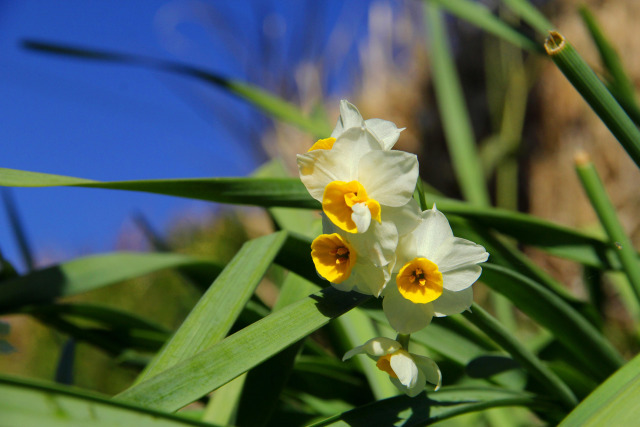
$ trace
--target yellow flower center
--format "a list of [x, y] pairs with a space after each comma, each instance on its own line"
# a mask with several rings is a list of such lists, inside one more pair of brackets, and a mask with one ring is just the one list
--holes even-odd
[[308, 152], [320, 149], [329, 150], [331, 150], [336, 140], [336, 138], [332, 137], [328, 137], [330, 138], [321, 139], [315, 142], [312, 147], [308, 150]]
[[364, 203], [371, 213], [371, 217], [381, 223], [381, 211], [380, 204], [375, 200], [369, 198], [365, 189], [359, 182], [354, 180], [350, 182], [334, 181], [328, 184], [325, 189], [323, 195], [322, 207], [324, 212], [327, 216], [335, 225], [344, 230], [353, 233], [358, 232], [357, 227], [352, 218], [353, 211], [352, 207], [357, 204]]
[[323, 234], [314, 239], [311, 245], [312, 250], [311, 255], [316, 268], [319, 274], [327, 280], [333, 283], [340, 283], [349, 278], [353, 267], [357, 259], [357, 254], [350, 244], [340, 235], [335, 234]]
[[397, 276], [396, 281], [399, 291], [403, 297], [415, 303], [427, 303], [433, 301], [442, 295], [443, 289], [443, 281], [442, 274], [435, 263], [425, 258], [415, 258], [401, 268]]

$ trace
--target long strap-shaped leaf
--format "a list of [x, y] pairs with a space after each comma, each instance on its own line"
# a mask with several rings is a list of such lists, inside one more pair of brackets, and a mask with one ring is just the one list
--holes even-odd
[[[313, 209], [320, 209], [320, 204], [312, 198], [299, 180], [292, 178], [207, 178], [102, 182], [72, 177], [0, 168], [0, 186], [33, 187], [64, 186], [73, 186], [148, 192], [224, 203], [254, 205], [268, 207], [293, 207]], [[483, 225], [516, 238], [521, 243], [539, 246], [553, 254], [603, 269], [619, 267], [619, 263], [611, 249], [602, 241], [574, 230], [528, 215], [491, 208], [484, 208], [429, 194], [429, 200], [437, 201], [438, 208], [447, 214], [455, 214], [479, 222]]]
[[299, 180], [282, 178], [197, 178], [102, 182], [72, 177], [0, 168], [0, 186], [33, 187], [67, 186], [112, 189], [154, 193], [224, 203], [252, 205], [268, 207], [274, 206], [285, 207], [296, 207], [318, 209], [321, 205], [309, 196], [308, 192]]
[[141, 383], [135, 385], [116, 396], [117, 399], [152, 408], [174, 411], [188, 404], [221, 386], [314, 331], [369, 298], [361, 294], [341, 292], [332, 288], [327, 288], [272, 314], [232, 335], [215, 345]]
[[109, 427], [117, 425], [126, 426], [149, 427], [212, 426], [198, 421], [121, 402], [113, 401], [91, 392], [81, 392], [77, 389], [50, 384], [45, 384], [31, 380], [10, 377], [2, 375], [0, 379], [0, 424], [6, 426], [25, 426], [84, 425]]
[[501, 293], [511, 300], [517, 307], [540, 324], [552, 332], [559, 340], [576, 358], [588, 366], [593, 377], [604, 380], [625, 362], [615, 349], [598, 331], [570, 306], [558, 296], [534, 281], [514, 271], [492, 264], [483, 264], [483, 270], [482, 281], [496, 291]]
[[88, 60], [96, 60], [131, 65], [173, 73], [193, 78], [221, 88], [239, 97], [272, 117], [292, 124], [321, 138], [326, 138], [332, 131], [324, 120], [305, 116], [298, 107], [267, 91], [254, 85], [234, 79], [227, 78], [206, 70], [174, 62], [166, 61], [148, 57], [81, 48], [74, 46], [62, 45], [39, 41], [25, 41], [24, 45], [26, 48], [43, 52]]
[[91, 290], [167, 268], [183, 267], [192, 269], [200, 274], [207, 274], [213, 279], [222, 268], [208, 260], [180, 254], [132, 253], [122, 252], [79, 258], [2, 282], [0, 289], [0, 311], [14, 311], [24, 305], [50, 302], [54, 298], [73, 295]]
[[269, 267], [286, 239], [287, 233], [283, 231], [246, 242], [205, 294], [200, 299], [171, 339], [153, 359], [136, 381], [143, 381], [192, 356], [223, 339], [230, 329]]
[[640, 355], [638, 355], [603, 383], [564, 419], [560, 425], [565, 427], [574, 426], [628, 426], [637, 425], [640, 415], [640, 367]]
[[547, 401], [537, 398], [531, 393], [501, 389], [499, 388], [443, 387], [439, 392], [424, 393], [412, 398], [405, 396], [399, 396], [375, 402], [332, 417], [326, 420], [314, 424], [310, 427], [339, 426], [349, 426], [400, 425], [397, 421], [406, 421], [402, 425], [418, 426], [430, 424], [467, 413], [493, 408], [509, 406], [522, 406], [534, 409], [555, 412], [555, 408]]
[[507, 24], [492, 13], [491, 10], [482, 4], [471, 0], [423, 0], [426, 2], [435, 3], [452, 14], [493, 35], [501, 38], [523, 49], [533, 52], [541, 52], [541, 48], [533, 41]]

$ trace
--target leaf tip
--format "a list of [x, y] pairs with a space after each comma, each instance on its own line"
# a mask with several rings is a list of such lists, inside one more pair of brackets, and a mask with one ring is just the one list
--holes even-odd
[[549, 36], [545, 39], [544, 47], [548, 55], [552, 56], [561, 52], [564, 48], [566, 44], [565, 39], [561, 34], [556, 31], [549, 31]]

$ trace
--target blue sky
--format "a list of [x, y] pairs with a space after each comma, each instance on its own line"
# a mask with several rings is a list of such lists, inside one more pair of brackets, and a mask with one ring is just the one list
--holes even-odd
[[[323, 61], [324, 67], [323, 83], [332, 99], [347, 96], [358, 66], [355, 43], [345, 46], [347, 54], [335, 56], [329, 37], [336, 28], [348, 32], [353, 42], [366, 37], [368, 0], [311, 2], [297, 1], [245, 1], [239, 2], [187, 0], [125, 2], [115, 7], [113, 1], [78, 1], [50, 2], [25, 0], [0, 2], [0, 124], [1, 167], [107, 180], [247, 175], [265, 159], [257, 148], [260, 134], [270, 121], [240, 100], [202, 83], [156, 71], [100, 62], [78, 61], [27, 51], [20, 46], [22, 40], [31, 39], [153, 57], [198, 66], [228, 77], [243, 79], [295, 99], [294, 69], [301, 60]], [[113, 249], [119, 233], [131, 227], [132, 214], [140, 212], [161, 230], [181, 214], [203, 214], [213, 209], [211, 204], [183, 199], [138, 193], [65, 188], [11, 189], [40, 265]], [[0, 209], [0, 250], [15, 266], [22, 267], [5, 212]]]

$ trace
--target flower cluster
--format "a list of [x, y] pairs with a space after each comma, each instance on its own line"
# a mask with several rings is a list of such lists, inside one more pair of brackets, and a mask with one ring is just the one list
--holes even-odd
[[[415, 155], [392, 149], [402, 130], [391, 122], [379, 119], [364, 120], [354, 105], [344, 100], [340, 104], [340, 118], [330, 137], [316, 142], [307, 153], [298, 155], [300, 177], [310, 194], [323, 205], [323, 233], [312, 242], [311, 255], [318, 274], [341, 291], [354, 291], [383, 298], [383, 310], [391, 326], [400, 334], [410, 334], [427, 326], [433, 317], [459, 313], [471, 307], [473, 298], [471, 286], [482, 273], [479, 264], [487, 260], [488, 254], [481, 245], [454, 236], [445, 216], [434, 207], [422, 212], [413, 198], [418, 175], [418, 161]], [[406, 352], [398, 342], [385, 338], [375, 338], [345, 354], [345, 359], [363, 352], [375, 359], [379, 368], [389, 374], [392, 382], [401, 390], [411, 396], [418, 394], [428, 381], [439, 386], [441, 373], [431, 359]]]

